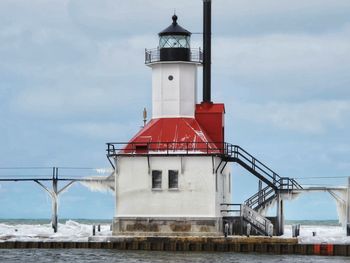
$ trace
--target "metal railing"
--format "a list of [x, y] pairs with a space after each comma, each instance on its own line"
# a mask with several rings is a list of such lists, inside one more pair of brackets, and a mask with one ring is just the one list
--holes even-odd
[[260, 191], [259, 191], [255, 194], [246, 200], [244, 203], [245, 204], [250, 207], [254, 209], [258, 209], [260, 205], [264, 204], [266, 202], [271, 199], [272, 199], [276, 196], [275, 191], [272, 187], [268, 186], [267, 186]]
[[239, 146], [230, 144], [225, 144], [225, 153], [233, 158], [237, 162], [243, 164], [248, 167], [252, 171], [257, 173], [266, 179], [268, 184], [274, 188], [275, 187], [280, 190], [285, 190], [302, 189], [301, 185], [297, 183], [294, 179], [287, 177], [281, 177], [274, 171]]
[[[262, 180], [275, 191], [280, 190], [290, 191], [294, 189], [302, 189], [301, 185], [297, 183], [294, 179], [280, 176], [275, 172], [239, 146], [224, 142], [118, 142], [114, 143], [107, 143], [107, 157], [138, 155], [142, 156], [159, 155], [157, 156], [164, 155], [168, 156], [171, 155], [206, 155], [222, 157], [225, 162], [237, 162], [260, 179]], [[271, 194], [266, 189], [263, 193], [263, 198], [268, 198], [265, 195]]]
[[223, 213], [227, 214], [236, 213], [239, 215], [237, 216], [241, 216], [242, 206], [244, 204], [234, 203], [222, 203], [220, 204], [221, 208], [220, 212]]
[[[221, 205], [221, 212], [225, 214], [225, 216], [228, 216], [231, 212], [231, 216], [240, 216], [242, 218], [247, 222], [251, 224], [254, 228], [265, 235], [270, 236], [274, 235], [273, 234], [273, 225], [270, 220], [265, 217], [261, 215], [250, 207], [245, 204], [223, 203], [219, 205]], [[232, 213], [237, 213], [234, 215], [232, 215]]]
[[[145, 49], [145, 64], [153, 63], [155, 62], [159, 62], [160, 60], [160, 50], [159, 48], [155, 48], [153, 49]], [[188, 61], [193, 62], [202, 63], [203, 61], [203, 53], [200, 48], [193, 48], [191, 49], [190, 50], [190, 60]]]
[[202, 154], [210, 155], [225, 155], [226, 143], [220, 142], [118, 142], [114, 143], [107, 143], [107, 156], [111, 157], [115, 156], [140, 155], [204, 155]]

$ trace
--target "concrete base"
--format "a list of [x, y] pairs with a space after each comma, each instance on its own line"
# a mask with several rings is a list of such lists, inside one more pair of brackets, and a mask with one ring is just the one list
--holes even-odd
[[222, 218], [212, 218], [208, 217], [196, 218], [172, 217], [153, 218], [149, 217], [115, 217], [113, 220], [113, 235], [118, 236], [124, 235], [125, 236], [219, 236], [223, 235], [222, 222]]

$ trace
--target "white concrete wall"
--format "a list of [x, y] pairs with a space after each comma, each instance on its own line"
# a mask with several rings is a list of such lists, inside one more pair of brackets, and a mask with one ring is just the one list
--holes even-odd
[[[182, 157], [182, 169], [183, 173], [181, 173], [181, 157], [150, 157], [151, 170], [162, 170], [162, 190], [152, 190], [152, 175], [148, 173], [148, 165], [146, 157], [119, 157], [117, 161], [118, 172], [116, 179], [116, 217], [217, 217], [221, 215], [219, 204], [225, 201], [230, 202], [232, 196], [228, 192], [229, 187], [223, 185], [224, 181], [230, 170], [228, 165], [224, 172], [225, 176], [218, 173], [218, 190], [216, 190], [216, 176], [213, 172], [212, 157], [209, 156], [205, 157]], [[179, 170], [178, 184], [179, 182], [179, 190], [168, 189], [168, 170]], [[219, 164], [219, 158], [215, 156], [215, 166]]]
[[[152, 118], [169, 117], [194, 117], [195, 105], [197, 97], [196, 93], [197, 91], [197, 64], [188, 62], [158, 62], [150, 65], [152, 69]], [[173, 76], [173, 80], [169, 80], [169, 76]]]

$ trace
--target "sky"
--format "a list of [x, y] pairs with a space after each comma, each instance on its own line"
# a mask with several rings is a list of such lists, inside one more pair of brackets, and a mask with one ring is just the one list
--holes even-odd
[[[144, 49], [157, 47], [159, 32], [171, 23], [171, 17], [176, 9], [179, 24], [192, 32], [192, 47], [201, 47], [202, 15], [202, 0], [127, 0], [0, 0], [0, 167], [110, 167], [105, 155], [106, 142], [127, 141], [141, 128], [143, 107], [151, 111], [151, 70], [144, 65]], [[350, 172], [350, 75], [350, 1], [346, 0], [213, 0], [212, 100], [226, 104], [226, 141], [243, 147], [282, 176], [297, 178], [303, 184], [345, 185]], [[51, 203], [47, 193], [32, 183], [0, 183], [0, 218], [49, 218]], [[59, 216], [63, 218], [112, 218], [114, 213], [114, 194], [93, 192], [76, 183], [60, 197]], [[337, 219], [335, 204], [329, 193], [302, 194], [297, 200], [285, 202], [286, 219]], [[257, 191], [258, 180], [233, 163], [233, 202], [242, 202]], [[201, 97], [201, 80], [197, 88]], [[313, 179], [309, 177], [331, 177], [322, 179]]]

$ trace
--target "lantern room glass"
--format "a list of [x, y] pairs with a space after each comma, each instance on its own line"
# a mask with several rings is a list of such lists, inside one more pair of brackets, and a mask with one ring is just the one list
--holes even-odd
[[159, 47], [162, 48], [190, 48], [190, 36], [178, 35], [163, 35], [165, 36], [161, 36], [159, 42]]

